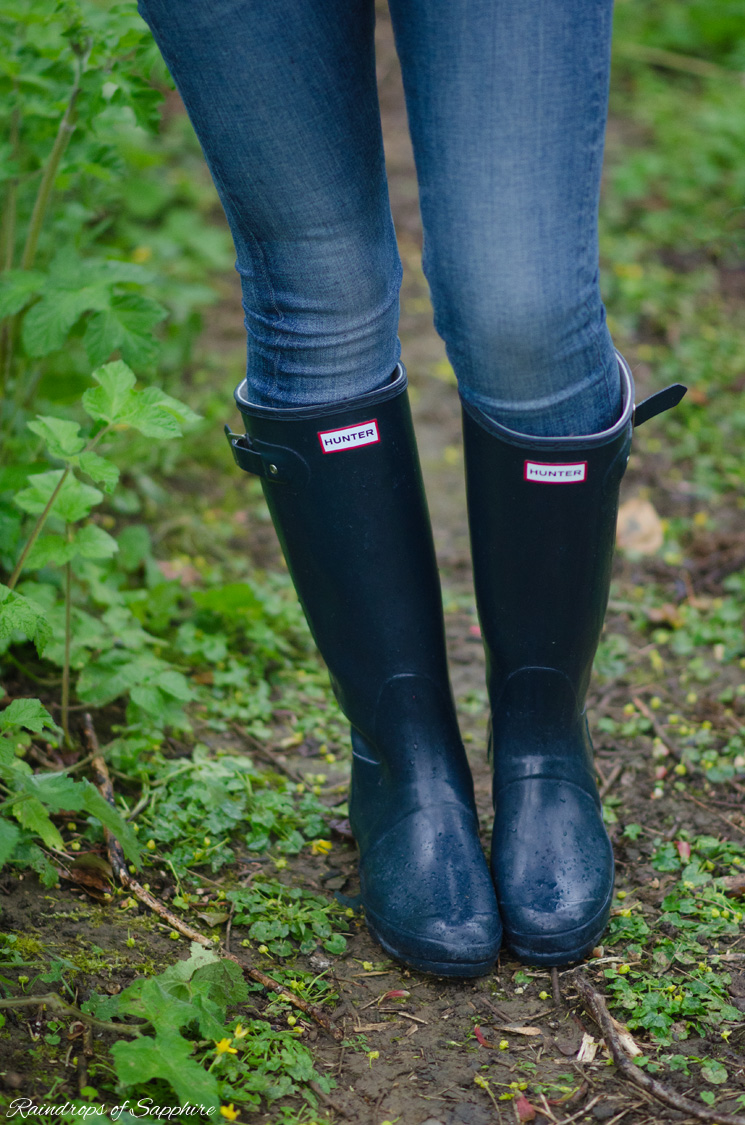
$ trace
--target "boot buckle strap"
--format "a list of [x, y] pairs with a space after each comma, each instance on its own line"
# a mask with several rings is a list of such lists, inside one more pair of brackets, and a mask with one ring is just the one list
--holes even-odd
[[246, 434], [241, 435], [232, 433], [226, 424], [225, 434], [236, 464], [243, 470], [273, 482], [301, 484], [308, 480], [309, 470], [304, 460], [290, 449], [253, 440]]
[[674, 407], [679, 403], [687, 392], [687, 386], [677, 383], [669, 386], [660, 391], [653, 394], [634, 407], [633, 425], [637, 427], [653, 417]]

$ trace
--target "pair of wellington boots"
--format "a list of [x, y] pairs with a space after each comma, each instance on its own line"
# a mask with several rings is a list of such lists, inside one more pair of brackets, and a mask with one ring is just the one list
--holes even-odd
[[611, 429], [588, 437], [541, 439], [515, 434], [464, 404], [465, 461], [476, 596], [487, 660], [495, 818], [490, 871], [481, 847], [471, 775], [459, 732], [447, 669], [440, 585], [402, 367], [378, 390], [328, 407], [266, 408], [249, 403], [244, 382], [235, 393], [247, 434], [227, 434], [238, 466], [261, 477], [268, 506], [301, 604], [351, 729], [353, 756], [349, 807], [351, 827], [359, 848], [361, 895], [369, 930], [387, 952], [415, 969], [442, 976], [473, 977], [489, 971], [503, 943], [527, 964], [560, 965], [579, 960], [597, 943], [607, 923], [613, 887], [613, 856], [602, 818], [583, 703], [608, 597], [619, 487], [628, 458], [633, 425], [677, 402], [683, 389], [668, 388], [634, 410], [632, 379], [621, 359], [623, 414]]

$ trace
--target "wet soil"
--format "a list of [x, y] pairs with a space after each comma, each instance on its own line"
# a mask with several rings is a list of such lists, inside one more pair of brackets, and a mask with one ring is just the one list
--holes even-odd
[[[554, 979], [502, 955], [493, 973], [476, 981], [442, 981], [411, 972], [388, 959], [357, 919], [344, 957], [316, 960], [311, 967], [326, 968], [340, 998], [331, 1018], [344, 1030], [347, 1044], [341, 1048], [311, 1024], [306, 1031], [320, 1066], [339, 1083], [325, 1108], [335, 1120], [351, 1120], [363, 1125], [480, 1125], [517, 1120], [514, 1100], [499, 1100], [515, 1083], [529, 1082], [532, 1102], [540, 1109], [539, 1087], [546, 1099], [542, 1121], [623, 1121], [625, 1125], [685, 1120], [681, 1114], [663, 1107], [622, 1079], [601, 1049], [592, 1063], [577, 1060], [584, 1033], [601, 1036], [576, 996], [570, 969]], [[405, 269], [401, 333], [443, 584], [452, 679], [473, 772], [485, 849], [491, 824], [490, 775], [485, 753], [486, 711], [483, 656], [473, 603], [463, 481], [459, 404], [442, 345], [435, 332], [420, 261], [421, 236], [413, 168], [400, 80], [389, 26], [382, 12], [378, 27], [380, 88], [393, 207]], [[0, 885], [3, 928], [42, 942], [48, 953], [80, 966], [66, 973], [71, 997], [83, 1001], [91, 990], [115, 992], [144, 970], [161, 969], [187, 952], [187, 942], [170, 940], [167, 927], [136, 904], [126, 917], [70, 889], [44, 890], [33, 877], [7, 876]], [[619, 889], [640, 888], [651, 904], [661, 901], [666, 881], [648, 865], [653, 836], [672, 839], [681, 825], [698, 832], [742, 841], [745, 823], [734, 789], [725, 808], [704, 784], [674, 798], [657, 798], [648, 738], [615, 742], [602, 735], [595, 737], [600, 786], [622, 799], [620, 822], [645, 826], [637, 841], [622, 840], [619, 825], [612, 826]], [[31, 1058], [40, 1045], [36, 1012], [10, 1017], [0, 1048], [0, 1068], [6, 1090], [41, 1095], [41, 1063], [50, 1071], [50, 1057]], [[288, 881], [353, 897], [357, 891], [355, 846], [340, 837], [330, 855], [293, 858], [285, 873]], [[682, 692], [678, 669], [670, 668], [644, 681], [621, 677], [593, 690], [591, 723], [602, 714], [619, 720], [631, 693], [654, 691], [672, 711]], [[635, 456], [624, 484], [624, 498], [644, 489], [662, 514], [691, 514], [691, 498], [675, 481], [666, 479], [664, 456], [646, 464]], [[682, 578], [676, 568], [618, 557], [615, 574], [621, 591], [649, 580], [669, 584], [672, 601]], [[226, 278], [226, 300], [211, 328], [212, 343], [233, 351], [241, 338], [237, 286]], [[735, 533], [701, 547], [702, 576], [715, 591], [718, 573], [744, 546]], [[242, 541], [264, 565], [280, 561], [275, 539], [265, 520], [251, 518]], [[680, 1053], [716, 1056], [738, 1073], [738, 1031], [728, 1042], [689, 1039], [674, 1046]], [[602, 990], [603, 949], [583, 969]], [[668, 1085], [697, 1098], [694, 1078], [667, 1076]], [[745, 1009], [745, 977], [733, 972], [732, 1001]], [[610, 609], [607, 630], [625, 629], [622, 616]], [[276, 1119], [271, 1112], [246, 1115], [263, 1125]], [[308, 769], [308, 760], [284, 757], [286, 766]], [[701, 704], [716, 713], [720, 705], [703, 691]], [[486, 1075], [497, 1105], [474, 1078]], [[59, 1064], [71, 1056], [66, 1043], [53, 1054]], [[408, 996], [387, 1002], [386, 992], [402, 989]], [[66, 1090], [71, 1094], [77, 1086], [68, 1068]], [[243, 935], [235, 928], [231, 937], [236, 946]]]

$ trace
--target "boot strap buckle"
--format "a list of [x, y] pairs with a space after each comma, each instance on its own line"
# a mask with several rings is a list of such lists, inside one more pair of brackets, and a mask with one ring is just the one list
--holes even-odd
[[236, 464], [243, 470], [272, 482], [301, 484], [305, 482], [309, 475], [308, 467], [303, 459], [292, 450], [279, 446], [273, 446], [253, 440], [248, 435], [233, 434], [226, 424], [225, 434]]

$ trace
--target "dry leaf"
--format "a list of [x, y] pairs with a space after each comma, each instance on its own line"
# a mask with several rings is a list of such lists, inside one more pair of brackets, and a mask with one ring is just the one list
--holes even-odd
[[584, 1033], [581, 1045], [577, 1057], [577, 1062], [591, 1063], [595, 1058], [598, 1048], [598, 1042], [588, 1033]]
[[745, 875], [735, 875], [721, 878], [721, 883], [725, 894], [731, 897], [737, 897], [745, 895]]
[[531, 1026], [501, 1025], [494, 1025], [497, 1030], [525, 1036], [535, 1036], [543, 1034], [541, 1029], [537, 1027]]
[[612, 1022], [622, 1046], [627, 1055], [634, 1057], [642, 1055], [642, 1050], [636, 1043], [627, 1027], [611, 1016]]
[[655, 554], [663, 545], [664, 537], [661, 521], [653, 505], [647, 500], [635, 497], [622, 504], [618, 512], [617, 537], [618, 546], [623, 550], [645, 555]]
[[517, 1117], [520, 1122], [531, 1122], [535, 1120], [537, 1111], [535, 1107], [528, 1100], [522, 1093], [514, 1102], [514, 1106]]

